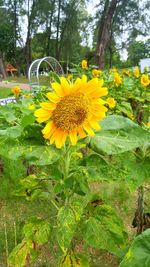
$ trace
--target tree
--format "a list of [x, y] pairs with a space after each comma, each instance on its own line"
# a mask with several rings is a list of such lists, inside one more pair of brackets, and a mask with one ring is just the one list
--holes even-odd
[[96, 63], [98, 64], [99, 68], [103, 69], [104, 67], [104, 56], [105, 50], [107, 46], [110, 41], [111, 37], [112, 26], [113, 18], [117, 4], [120, 1], [118, 0], [111, 0], [113, 1], [106, 0], [104, 5], [104, 9], [100, 20], [99, 23], [99, 29], [97, 42], [96, 55]]
[[[150, 17], [148, 12], [149, 6], [148, 0], [145, 0], [143, 4], [141, 5], [139, 0], [136, 1], [132, 0], [125, 1], [123, 0], [114, 1], [110, 0], [101, 1], [101, 4], [97, 6], [98, 10], [97, 14], [98, 18], [96, 34], [97, 34], [96, 60], [96, 62], [99, 66], [99, 67], [103, 68], [105, 64], [105, 54], [109, 52], [110, 60], [110, 65], [112, 65], [112, 60], [115, 49], [116, 46], [118, 51], [124, 48], [127, 48], [131, 40], [131, 36], [134, 37], [132, 40], [133, 42], [138, 35], [144, 35], [144, 36], [148, 35], [148, 27], [147, 27]], [[144, 4], [144, 9], [143, 7]]]
[[136, 41], [136, 40], [131, 43], [130, 44], [128, 48], [128, 61], [129, 61], [131, 66], [137, 66], [139, 63], [140, 59], [150, 57], [150, 49], [149, 47], [150, 39], [148, 40], [146, 41], [148, 42]]

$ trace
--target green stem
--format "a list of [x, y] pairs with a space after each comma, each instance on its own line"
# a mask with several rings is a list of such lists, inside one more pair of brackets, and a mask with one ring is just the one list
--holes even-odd
[[143, 230], [143, 225], [144, 209], [144, 191], [143, 186], [140, 186], [138, 189], [138, 200], [137, 215], [138, 222], [137, 229], [137, 235], [141, 234]]
[[[62, 155], [62, 162], [61, 166], [63, 174], [64, 181], [68, 178], [70, 165], [71, 157], [70, 153], [71, 145], [66, 146], [65, 144], [63, 151], [61, 152], [63, 152]], [[68, 188], [65, 188], [64, 190], [65, 198], [66, 196], [65, 202], [65, 206], [68, 206], [70, 197], [70, 192]]]
[[70, 153], [70, 148], [72, 147], [68, 146], [69, 147], [64, 146], [64, 148], [62, 157], [63, 165], [62, 163], [63, 170], [62, 170], [63, 172], [64, 180], [68, 178], [70, 163], [71, 158]]

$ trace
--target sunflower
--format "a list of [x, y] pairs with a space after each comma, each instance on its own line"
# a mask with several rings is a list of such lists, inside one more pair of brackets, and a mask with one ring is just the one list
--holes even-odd
[[139, 78], [140, 74], [140, 71], [138, 67], [135, 67], [133, 73], [136, 78]]
[[83, 70], [87, 69], [87, 60], [84, 59], [83, 61], [82, 59], [81, 66]]
[[115, 73], [114, 76], [114, 83], [118, 88], [119, 86], [122, 82], [122, 79], [120, 75], [118, 74], [120, 73]]
[[149, 128], [150, 128], [150, 122], [147, 122], [146, 126]]
[[97, 69], [93, 69], [92, 72], [93, 77], [99, 77], [102, 73], [102, 71]]
[[107, 105], [108, 103], [109, 108], [114, 108], [116, 106], [116, 102], [114, 98], [108, 98], [106, 101]]
[[141, 84], [146, 87], [150, 84], [150, 80], [147, 74], [143, 74], [141, 77]]
[[102, 87], [104, 82], [103, 80], [99, 80], [98, 78], [94, 78], [87, 82], [87, 78], [84, 74], [81, 79], [77, 78], [75, 82], [69, 83], [66, 78], [62, 77], [60, 79], [60, 84], [56, 82], [52, 83], [51, 85], [55, 92], [48, 92], [47, 95], [48, 101], [40, 104], [41, 108], [35, 111], [34, 113], [39, 123], [47, 122], [46, 126], [42, 131], [44, 138], [50, 140], [50, 144], [56, 143], [55, 144], [57, 148], [61, 148], [64, 144], [68, 135], [72, 145], [76, 145], [78, 137], [83, 138], [87, 136], [87, 135], [94, 136], [94, 131], [91, 129], [99, 130], [100, 128], [98, 121], [102, 120], [105, 116], [107, 109], [104, 105], [106, 102], [99, 98], [108, 94], [108, 90], [106, 87]]
[[14, 86], [11, 90], [13, 94], [17, 96], [17, 98], [20, 94], [21, 90], [19, 86]]

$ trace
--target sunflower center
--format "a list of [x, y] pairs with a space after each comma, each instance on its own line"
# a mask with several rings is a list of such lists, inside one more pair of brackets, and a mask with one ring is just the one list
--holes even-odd
[[52, 115], [52, 119], [56, 126], [61, 129], [68, 132], [72, 131], [81, 126], [83, 122], [87, 119], [89, 111], [89, 100], [86, 95], [79, 93], [78, 94], [74, 94], [67, 96], [63, 97], [61, 101], [57, 104], [56, 108], [53, 112]]

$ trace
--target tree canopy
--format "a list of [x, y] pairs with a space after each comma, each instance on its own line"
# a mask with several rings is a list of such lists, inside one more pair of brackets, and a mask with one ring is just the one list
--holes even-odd
[[[0, 56], [3, 61], [13, 63], [21, 72], [27, 70], [30, 64], [34, 59], [45, 56], [52, 56], [56, 58], [61, 62], [65, 62], [65, 64], [78, 63], [84, 58], [89, 60], [100, 68], [109, 67], [113, 65], [120, 66], [121, 62], [120, 51], [125, 48], [128, 52], [128, 65], [132, 66], [137, 65], [142, 57], [149, 57], [149, 39], [146, 41], [137, 41], [137, 37], [149, 36], [149, 30], [147, 26], [150, 20], [150, 16], [148, 11], [150, 5], [148, 0], [138, 1], [131, 0], [127, 1], [121, 0], [103, 0], [96, 3], [93, 0], [93, 10], [88, 14], [87, 7], [92, 2], [88, 0], [45, 0], [44, 2], [40, 0], [0, 0]], [[93, 45], [90, 44], [93, 37]]]

